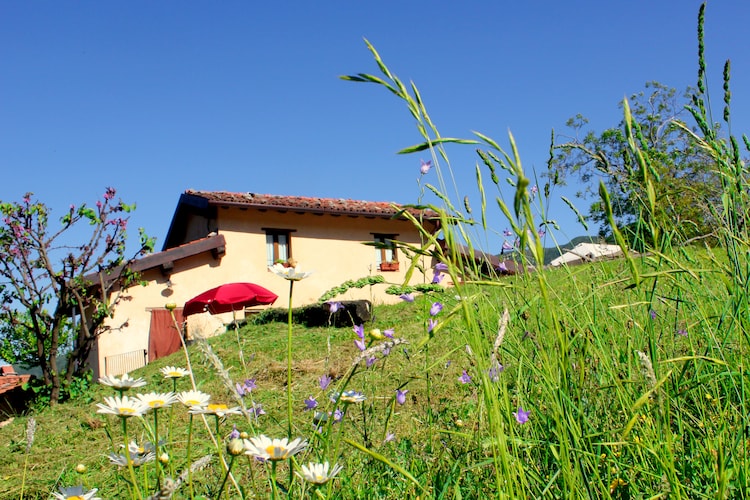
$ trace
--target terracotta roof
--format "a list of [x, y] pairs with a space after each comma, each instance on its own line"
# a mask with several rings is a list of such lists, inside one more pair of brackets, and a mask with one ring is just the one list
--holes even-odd
[[[236, 205], [259, 208], [297, 210], [306, 212], [387, 217], [391, 217], [400, 211], [401, 205], [391, 202], [384, 202], [362, 201], [339, 198], [325, 198], [247, 193], [242, 193], [222, 191], [208, 191], [186, 190], [185, 194], [206, 199], [210, 205]], [[421, 211], [416, 209], [408, 208], [408, 212], [416, 216], [422, 215], [432, 218], [437, 218], [439, 214], [430, 210]]]
[[30, 379], [31, 375], [26, 374], [22, 375], [16, 374], [12, 367], [8, 365], [0, 367], [0, 394], [7, 392], [20, 387]]

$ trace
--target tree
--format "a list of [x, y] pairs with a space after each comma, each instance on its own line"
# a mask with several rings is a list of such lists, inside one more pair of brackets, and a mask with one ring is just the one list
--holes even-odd
[[[48, 207], [27, 193], [21, 202], [0, 202], [0, 252], [0, 354], [13, 358], [6, 361], [38, 365], [42, 373], [42, 383], [49, 388], [50, 404], [59, 402], [62, 389], [87, 370], [86, 361], [96, 336], [105, 331], [104, 320], [112, 315], [124, 289], [138, 280], [137, 275], [129, 270], [127, 265], [136, 257], [153, 250], [153, 241], [140, 230], [140, 246], [131, 259], [125, 260], [128, 215], [136, 207], [115, 200], [115, 189], [107, 188], [103, 196], [93, 207], [71, 205], [68, 212], [60, 218], [61, 227], [54, 229], [50, 227]], [[79, 244], [69, 244], [72, 239], [84, 240]], [[106, 280], [91, 278], [109, 274]]]
[[[694, 141], [680, 120], [690, 95], [689, 89], [683, 95], [657, 82], [648, 82], [645, 91], [632, 95], [629, 100], [633, 132], [637, 147], [647, 155], [654, 193], [656, 210], [648, 215], [661, 227], [670, 227], [672, 235], [685, 239], [705, 236], [712, 232], [713, 216], [710, 208], [720, 197], [720, 183], [710, 158]], [[556, 153], [553, 159], [552, 174], [559, 183], [571, 176], [577, 176], [586, 186], [578, 195], [583, 197], [594, 193], [598, 187], [591, 182], [601, 179], [609, 191], [613, 214], [619, 225], [634, 233], [643, 212], [644, 202], [649, 196], [648, 187], [628, 140], [625, 119], [618, 126], [599, 133], [589, 131], [583, 135], [588, 120], [579, 114], [566, 123], [574, 134], [555, 146]], [[590, 219], [600, 224], [600, 235], [610, 236], [605, 209], [599, 200], [590, 206]]]

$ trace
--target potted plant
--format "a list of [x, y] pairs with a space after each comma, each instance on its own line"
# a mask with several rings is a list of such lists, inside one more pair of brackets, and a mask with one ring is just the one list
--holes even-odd
[[399, 262], [397, 261], [392, 261], [388, 262], [381, 262], [380, 265], [380, 271], [398, 271], [399, 269]]

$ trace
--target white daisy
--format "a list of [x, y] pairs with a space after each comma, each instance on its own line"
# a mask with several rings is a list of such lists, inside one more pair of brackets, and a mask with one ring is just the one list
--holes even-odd
[[350, 390], [342, 393], [340, 397], [340, 401], [346, 403], [360, 403], [366, 401], [366, 396], [360, 392], [352, 390]]
[[245, 447], [245, 453], [260, 459], [272, 461], [286, 460], [306, 448], [308, 442], [300, 438], [297, 438], [289, 442], [287, 438], [279, 439], [271, 439], [264, 435], [261, 435], [253, 438], [242, 440]]
[[227, 415], [240, 415], [242, 412], [239, 407], [234, 407], [230, 408], [225, 404], [211, 403], [205, 406], [192, 406], [189, 411], [192, 414], [206, 414], [215, 415], [221, 419]]
[[99, 383], [105, 385], [110, 386], [119, 391], [124, 391], [133, 388], [141, 387], [146, 385], [146, 381], [140, 377], [134, 380], [127, 372], [120, 377], [114, 376], [105, 376], [99, 378]]
[[311, 271], [307, 272], [302, 272], [299, 266], [291, 267], [286, 267], [279, 263], [278, 263], [268, 267], [268, 269], [275, 274], [285, 279], [292, 281], [298, 281], [309, 277], [312, 273]]
[[210, 401], [211, 396], [205, 392], [190, 390], [192, 391], [184, 391], [177, 394], [177, 400], [185, 406], [190, 408], [195, 407], [204, 407], [208, 405]]
[[302, 472], [301, 476], [307, 481], [312, 483], [321, 485], [326, 483], [337, 475], [344, 467], [338, 464], [336, 464], [331, 470], [329, 464], [327, 461], [323, 463], [313, 463], [311, 462], [307, 465], [301, 465]]
[[125, 418], [137, 416], [141, 416], [148, 411], [149, 407], [144, 404], [141, 400], [133, 397], [124, 396], [122, 397], [116, 396], [114, 397], [104, 397], [105, 404], [97, 403], [98, 410], [97, 413], [111, 414]]
[[139, 394], [136, 396], [143, 404], [147, 406], [149, 410], [168, 407], [177, 401], [177, 397], [173, 392], [165, 393], [158, 393], [153, 392], [146, 394]]
[[190, 371], [180, 367], [166, 366], [160, 370], [164, 377], [164, 378], [171, 379], [181, 378], [190, 374]]
[[87, 492], [84, 491], [82, 486], [77, 486], [75, 487], [61, 488], [59, 493], [54, 491], [52, 494], [56, 499], [63, 500], [101, 500], [101, 498], [94, 496], [98, 489], [95, 488]]

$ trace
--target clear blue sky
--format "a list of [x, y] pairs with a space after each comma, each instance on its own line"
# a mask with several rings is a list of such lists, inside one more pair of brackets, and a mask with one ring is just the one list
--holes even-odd
[[[528, 1], [398, 1], [364, 2], [350, 1], [235, 2], [153, 1], [105, 2], [0, 2], [0, 169], [0, 201], [18, 200], [29, 190], [61, 216], [70, 204], [93, 203], [111, 185], [126, 202], [138, 202], [130, 225], [145, 228], [161, 245], [180, 193], [189, 188], [405, 202], [415, 202], [420, 155], [398, 156], [394, 152], [421, 140], [404, 105], [381, 88], [341, 81], [339, 75], [378, 71], [362, 40], [369, 38], [394, 73], [417, 84], [442, 136], [468, 137], [473, 129], [495, 138], [506, 148], [508, 129], [515, 135], [525, 167], [544, 170], [552, 128], [563, 133], [566, 120], [577, 113], [587, 116], [596, 131], [616, 125], [622, 116], [617, 103], [652, 79], [679, 89], [696, 84], [696, 23], [699, 0]], [[750, 132], [750, 54], [746, 40], [750, 3], [744, 0], [708, 1], [706, 28], [708, 72], [716, 109], [720, 111], [722, 65], [727, 57], [733, 61], [734, 133]], [[470, 147], [450, 147], [449, 151], [462, 195], [473, 193], [475, 159]], [[584, 233], [563, 203], [553, 202], [551, 217], [561, 222], [560, 243]], [[502, 231], [506, 223], [493, 215], [494, 230]], [[490, 235], [489, 246], [498, 251], [501, 239]], [[434, 171], [425, 178], [434, 183]]]

